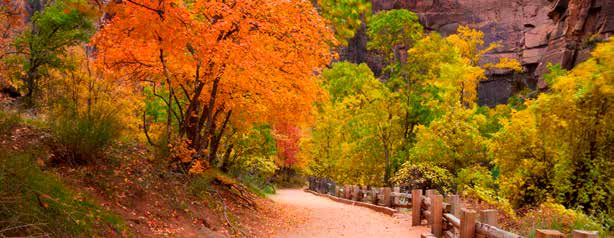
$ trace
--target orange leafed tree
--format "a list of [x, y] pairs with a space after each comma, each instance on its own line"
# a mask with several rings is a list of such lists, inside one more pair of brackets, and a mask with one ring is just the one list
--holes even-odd
[[[204, 157], [210, 161], [214, 159], [224, 132], [231, 123], [233, 128], [249, 126], [253, 123], [285, 121], [301, 122], [309, 118], [312, 104], [322, 94], [313, 74], [331, 61], [330, 43], [334, 43], [333, 35], [308, 1], [300, 0], [205, 0], [193, 1], [171, 0], [127, 0], [107, 5], [107, 21], [91, 42], [97, 49], [97, 62], [100, 67], [120, 77], [129, 77], [151, 85], [156, 96], [162, 99], [167, 106], [167, 118], [166, 135], [187, 139], [189, 146], [194, 152], [193, 159], [198, 160]], [[162, 87], [166, 93], [159, 93]], [[172, 124], [178, 125], [174, 131]]]

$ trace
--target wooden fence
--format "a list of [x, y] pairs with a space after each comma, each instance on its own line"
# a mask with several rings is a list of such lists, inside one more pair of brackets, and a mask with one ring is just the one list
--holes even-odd
[[[437, 190], [427, 189], [424, 194], [422, 189], [414, 189], [410, 192], [401, 192], [400, 187], [373, 187], [350, 185], [337, 185], [333, 180], [309, 177], [309, 190], [330, 196], [341, 202], [353, 201], [368, 205], [375, 210], [391, 210], [383, 208], [412, 208], [412, 226], [422, 225], [424, 220], [431, 229], [431, 232], [422, 234], [422, 238], [446, 237], [451, 238], [523, 238], [521, 236], [499, 228], [497, 223], [498, 211], [492, 209], [477, 211], [463, 208], [458, 195], [440, 195]], [[564, 238], [568, 236], [556, 230], [544, 230], [536, 229], [535, 238]], [[574, 230], [571, 235], [572, 238], [598, 238], [597, 231]]]

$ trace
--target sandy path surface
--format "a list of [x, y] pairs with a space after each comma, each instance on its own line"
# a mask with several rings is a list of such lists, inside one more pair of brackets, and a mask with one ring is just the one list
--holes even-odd
[[327, 198], [318, 196], [299, 190], [289, 189], [291, 190], [278, 190], [276, 195], [270, 197], [276, 202], [284, 204], [304, 211], [306, 217], [304, 223], [290, 230], [283, 231], [275, 236], [280, 238], [307, 237], [346, 237], [393, 238], [398, 237], [409, 238], [420, 237], [420, 233], [430, 230], [425, 227], [411, 227], [411, 219], [409, 214], [403, 214], [393, 217], [373, 211], [367, 208], [349, 205], [333, 201]]

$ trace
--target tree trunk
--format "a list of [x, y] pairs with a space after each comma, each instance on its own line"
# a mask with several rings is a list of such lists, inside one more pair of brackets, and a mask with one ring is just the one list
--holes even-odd
[[215, 130], [212, 133], [213, 138], [211, 142], [210, 141], [209, 156], [209, 161], [212, 162], [216, 159], [217, 151], [219, 148], [219, 144], [220, 142], [226, 127], [232, 114], [232, 110], [227, 113], [227, 114], [224, 121], [221, 126], [218, 133], [216, 135]]
[[221, 168], [222, 172], [227, 173], [228, 173], [230, 164], [230, 156], [232, 152], [234, 145], [235, 144], [230, 144], [227, 148], [224, 154]]
[[[213, 81], [213, 83], [208, 104], [203, 106], [203, 112], [200, 117], [199, 121], [199, 125], [196, 127], [199, 135], [201, 132], [203, 122], [204, 124], [204, 130], [202, 136], [198, 135], [199, 139], [197, 144], [193, 142], [193, 148], [197, 151], [195, 155], [196, 159], [197, 158], [203, 157], [205, 153], [204, 149], [210, 149], [210, 145], [211, 137], [215, 135], [214, 133], [215, 129], [215, 116], [213, 113], [214, 110], [218, 87], [219, 82], [221, 79], [220, 77], [216, 77]], [[209, 155], [211, 153], [215, 153], [215, 151], [208, 150]], [[209, 156], [209, 162], [211, 162], [213, 157]], [[215, 114], [219, 113], [219, 108]]]
[[[161, 64], [162, 62], [164, 76], [166, 81], [168, 85], [168, 89], [169, 97], [168, 95], [167, 114], [167, 123], [166, 127], [167, 143], [171, 143], [171, 139], [172, 127], [171, 129], [172, 121], [172, 108], [173, 90], [172, 88], [170, 76], [168, 70], [164, 56], [164, 50], [160, 48], [159, 53], [159, 57]], [[163, 40], [159, 38], [159, 42]]]
[[389, 184], [390, 170], [390, 165], [389, 150], [388, 146], [384, 146], [385, 152], [385, 171], [384, 180], [384, 184], [388, 185]]

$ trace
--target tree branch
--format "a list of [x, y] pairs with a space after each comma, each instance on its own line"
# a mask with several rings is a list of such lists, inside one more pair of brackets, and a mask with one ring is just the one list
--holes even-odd
[[136, 2], [132, 0], [127, 0], [127, 2], [129, 2], [138, 6], [154, 12], [159, 15], [160, 19], [163, 20], [164, 20], [164, 11], [162, 10], [153, 8], [148, 6], [141, 3]]

